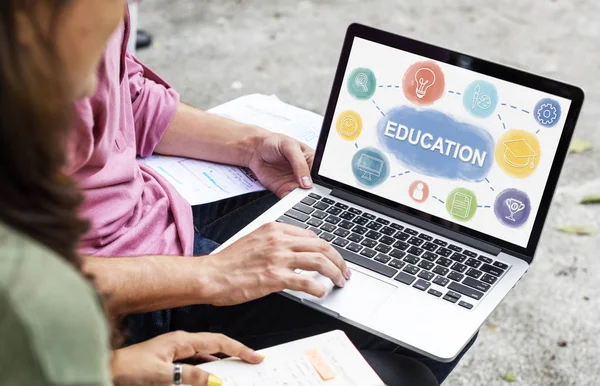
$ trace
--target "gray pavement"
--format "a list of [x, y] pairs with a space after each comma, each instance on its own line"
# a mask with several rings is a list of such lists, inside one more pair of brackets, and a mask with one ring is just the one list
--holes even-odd
[[[560, 233], [554, 228], [565, 225], [586, 225], [600, 230], [600, 206], [583, 206], [576, 204], [583, 195], [600, 192], [600, 109], [600, 56], [598, 52], [600, 41], [600, 2], [592, 0], [500, 0], [496, 1], [436, 0], [375, 1], [335, 0], [312, 1], [240, 0], [203, 1], [199, 0], [143, 0], [140, 25], [155, 34], [156, 45], [138, 56], [174, 85], [181, 93], [184, 101], [203, 108], [208, 108], [247, 93], [274, 93], [287, 102], [322, 114], [326, 105], [345, 29], [349, 23], [356, 21], [579, 85], [587, 91], [587, 99], [575, 137], [593, 142], [597, 148], [587, 153], [570, 155], [567, 160], [534, 263], [530, 271], [483, 327], [478, 341], [444, 385], [504, 385], [503, 376], [510, 371], [517, 376], [516, 385], [600, 385], [600, 240], [599, 236], [579, 237]], [[567, 342], [566, 347], [558, 347], [559, 339]]]

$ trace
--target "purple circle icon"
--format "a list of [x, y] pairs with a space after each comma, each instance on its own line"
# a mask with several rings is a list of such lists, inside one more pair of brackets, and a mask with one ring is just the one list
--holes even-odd
[[529, 198], [525, 192], [515, 189], [506, 189], [497, 196], [494, 207], [494, 211], [496, 216], [500, 222], [509, 227], [516, 228], [523, 226], [528, 220], [531, 210], [531, 204]]

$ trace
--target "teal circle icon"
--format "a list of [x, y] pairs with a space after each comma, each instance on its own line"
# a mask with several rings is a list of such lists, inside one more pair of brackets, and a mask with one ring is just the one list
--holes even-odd
[[498, 104], [498, 93], [496, 88], [492, 83], [480, 80], [471, 83], [465, 90], [463, 94], [463, 104], [466, 110], [474, 116], [480, 118], [486, 118], [493, 114]]
[[352, 162], [352, 170], [355, 177], [360, 184], [369, 187], [374, 187], [379, 185], [387, 179], [389, 175], [389, 163], [385, 155], [377, 149], [370, 147], [358, 151], [353, 157]]
[[366, 68], [358, 68], [353, 70], [348, 78], [347, 83], [348, 92], [355, 98], [360, 100], [364, 100], [368, 99], [372, 97], [377, 87], [376, 78], [374, 74], [370, 69]]

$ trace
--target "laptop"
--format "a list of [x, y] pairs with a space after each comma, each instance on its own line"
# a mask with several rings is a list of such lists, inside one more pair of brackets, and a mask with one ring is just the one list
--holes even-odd
[[223, 245], [221, 249], [265, 223], [275, 221], [309, 229], [328, 242], [344, 257], [354, 274], [343, 289], [334, 288], [331, 282], [317, 273], [296, 271], [301, 275], [311, 275], [328, 286], [328, 294], [322, 299], [294, 291], [285, 291], [283, 295], [388, 340], [444, 363], [453, 360], [527, 271], [533, 259], [584, 97], [583, 91], [577, 87], [354, 23], [348, 28], [312, 168], [313, 189], [292, 192]]

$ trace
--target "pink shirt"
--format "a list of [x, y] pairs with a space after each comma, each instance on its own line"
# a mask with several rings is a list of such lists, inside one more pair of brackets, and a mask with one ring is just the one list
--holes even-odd
[[82, 241], [79, 253], [101, 256], [192, 255], [194, 234], [191, 206], [176, 191], [171, 185], [150, 168], [138, 162], [136, 156], [145, 157], [151, 155], [164, 134], [173, 117], [180, 97], [168, 84], [126, 52], [126, 44], [130, 29], [126, 21], [111, 38], [99, 69], [99, 87], [93, 96], [77, 103], [76, 109], [79, 120], [69, 147], [69, 163], [68, 172], [75, 178], [85, 195], [82, 216], [91, 221], [91, 228]]

